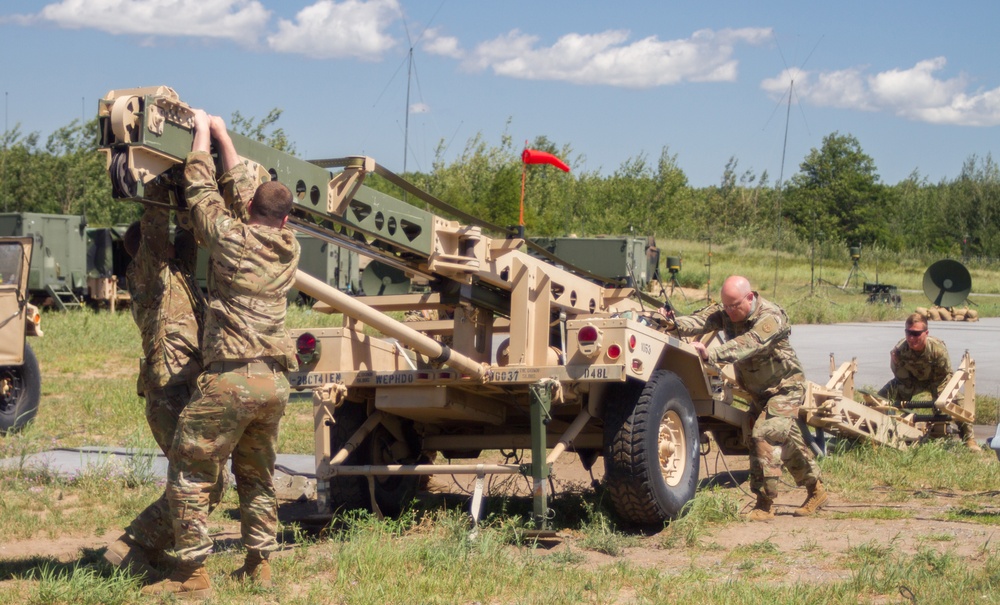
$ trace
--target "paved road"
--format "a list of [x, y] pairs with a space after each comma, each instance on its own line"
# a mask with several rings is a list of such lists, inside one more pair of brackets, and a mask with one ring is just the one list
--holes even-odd
[[[891, 322], [851, 323], [824, 325], [794, 325], [790, 339], [803, 365], [808, 379], [824, 385], [829, 377], [830, 353], [834, 354], [837, 365], [854, 358], [858, 361], [856, 386], [880, 388], [891, 376], [889, 368], [889, 352], [903, 336], [904, 323], [900, 320]], [[969, 350], [976, 366], [976, 393], [1000, 397], [1000, 318], [988, 318], [975, 322], [957, 322], [931, 321], [930, 334], [944, 341], [951, 355], [953, 367], [957, 366], [965, 350]]]

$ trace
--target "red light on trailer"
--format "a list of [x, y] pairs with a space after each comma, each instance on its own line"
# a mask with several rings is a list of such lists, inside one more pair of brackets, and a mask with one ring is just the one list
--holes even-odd
[[636, 373], [641, 373], [643, 365], [642, 359], [637, 358], [632, 360], [631, 369]]
[[588, 324], [581, 327], [577, 334], [577, 338], [579, 350], [583, 355], [589, 358], [596, 358], [599, 354], [602, 348], [601, 340], [602, 336], [601, 332], [597, 327]]
[[608, 348], [606, 354], [609, 359], [614, 360], [618, 359], [622, 352], [620, 345], [616, 344], [611, 344]]
[[578, 335], [578, 341], [582, 344], [592, 344], [598, 340], [599, 333], [596, 327], [589, 325], [580, 328]]
[[629, 336], [628, 341], [628, 345], [629, 351], [634, 351], [636, 347], [637, 343], [637, 341], [636, 336], [633, 334]]
[[310, 333], [306, 332], [300, 335], [296, 340], [296, 355], [300, 364], [307, 364], [313, 361], [316, 354], [318, 343], [316, 337]]

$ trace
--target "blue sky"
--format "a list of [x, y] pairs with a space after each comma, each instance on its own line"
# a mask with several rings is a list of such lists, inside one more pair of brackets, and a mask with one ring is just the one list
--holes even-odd
[[[507, 133], [517, 149], [540, 134], [573, 150], [566, 160], [574, 170], [611, 174], [628, 160], [645, 155], [654, 165], [665, 147], [694, 186], [718, 184], [729, 157], [737, 158], [738, 170], [790, 179], [807, 153], [832, 132], [854, 135], [875, 163], [884, 183], [895, 184], [915, 171], [932, 182], [956, 177], [967, 158], [993, 153], [1000, 123], [1000, 63], [997, 59], [1000, 2], [797, 2], [786, 1], [650, 2], [383, 0], [64, 0], [56, 2], [7, 1], [0, 5], [0, 80], [6, 128], [47, 135], [75, 119], [93, 117], [98, 99], [111, 89], [169, 85], [188, 103], [229, 119], [234, 111], [259, 119], [275, 107], [284, 110], [279, 123], [305, 159], [368, 154], [392, 170], [402, 171], [409, 50], [412, 46], [407, 169], [430, 171], [439, 143], [448, 162], [456, 158], [476, 134], [495, 147]], [[795, 92], [787, 121], [787, 93], [793, 80]]]

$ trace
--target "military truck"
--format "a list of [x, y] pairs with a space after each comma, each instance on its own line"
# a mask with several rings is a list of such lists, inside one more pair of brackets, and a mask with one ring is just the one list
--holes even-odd
[[[747, 414], [729, 373], [705, 366], [692, 344], [657, 328], [652, 310], [663, 302], [579, 268], [509, 231], [457, 210], [364, 156], [306, 162], [234, 134], [234, 145], [251, 173], [288, 184], [295, 197], [289, 223], [296, 229], [356, 251], [428, 284], [427, 292], [354, 298], [299, 270], [295, 288], [317, 300], [314, 310], [343, 314], [344, 326], [295, 332], [300, 368], [289, 377], [294, 388], [313, 390], [318, 507], [324, 512], [360, 507], [393, 514], [407, 504], [426, 474], [465, 475], [474, 480], [471, 513], [478, 520], [489, 475], [523, 475], [531, 481], [534, 520], [543, 527], [551, 517], [549, 478], [553, 464], [568, 451], [575, 452], [586, 469], [603, 457], [605, 482], [617, 512], [629, 523], [657, 526], [679, 514], [698, 486], [701, 443], [714, 442], [725, 454], [746, 453], [743, 431]], [[168, 86], [110, 91], [99, 103], [101, 142], [116, 197], [142, 201], [148, 184], [178, 186], [177, 168], [192, 146], [192, 110]], [[906, 421], [853, 402], [853, 371], [848, 367], [838, 370], [825, 388], [813, 384], [809, 416], [830, 431], [842, 426], [885, 443], [904, 443], [920, 436]], [[436, 214], [365, 186], [364, 179], [376, 173], [418, 204], [442, 212]], [[526, 457], [500, 462], [479, 460], [484, 451], [530, 451]], [[399, 321], [403, 311], [427, 312], [418, 322]]]
[[0, 436], [19, 429], [35, 418], [39, 403], [41, 391], [41, 376], [38, 361], [25, 336], [41, 336], [40, 319], [37, 308], [28, 302], [27, 292], [32, 253], [33, 237], [0, 237]]
[[0, 213], [0, 236], [29, 236], [33, 238], [34, 254], [29, 274], [28, 289], [34, 302], [53, 306], [60, 309], [80, 308], [87, 293], [87, 237], [86, 220], [84, 216], [34, 213]]

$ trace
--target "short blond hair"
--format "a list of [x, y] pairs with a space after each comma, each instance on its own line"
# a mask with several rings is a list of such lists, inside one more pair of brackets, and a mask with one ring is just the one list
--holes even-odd
[[906, 318], [905, 323], [905, 327], [908, 329], [912, 327], [916, 323], [921, 323], [925, 324], [925, 326], [929, 325], [928, 320], [926, 316], [918, 312], [914, 312]]

